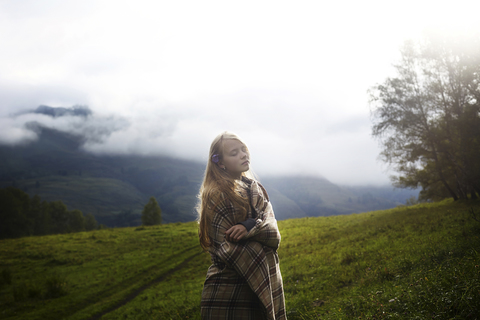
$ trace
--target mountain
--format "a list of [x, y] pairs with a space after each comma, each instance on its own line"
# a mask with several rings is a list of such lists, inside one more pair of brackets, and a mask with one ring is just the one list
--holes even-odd
[[[192, 161], [156, 156], [115, 155], [101, 156], [85, 152], [81, 148], [87, 138], [79, 134], [72, 134], [30, 123], [30, 128], [38, 133], [38, 140], [28, 144], [13, 146], [0, 146], [0, 187], [15, 186], [32, 195], [38, 194], [43, 200], [51, 201], [60, 200], [65, 203], [70, 210], [79, 208], [84, 214], [92, 213], [99, 222], [111, 227], [133, 226], [140, 224], [140, 213], [150, 196], [154, 196], [160, 205], [164, 223], [194, 221], [197, 217], [194, 208], [197, 201], [196, 197], [202, 180], [205, 164]], [[418, 195], [418, 191], [406, 190], [394, 190], [391, 186], [377, 187], [351, 187], [339, 186], [323, 178], [299, 176], [270, 176], [261, 179], [268, 192], [278, 220], [298, 217], [335, 215], [355, 213], [394, 207], [404, 203], [406, 199]], [[43, 106], [34, 111], [56, 117], [65, 115], [87, 117], [91, 112], [85, 108], [72, 108], [63, 110]]]
[[131, 216], [128, 220], [138, 220], [139, 215], [150, 196], [155, 196], [161, 205], [164, 222], [189, 221], [196, 219], [193, 211], [204, 168], [204, 164], [165, 157], [115, 156], [97, 156], [80, 150], [84, 138], [47, 128], [38, 127], [39, 139], [27, 145], [12, 146], [0, 146], [0, 188], [12, 185], [22, 189], [31, 195], [37, 194], [44, 200], [50, 201], [61, 200], [71, 209], [80, 209], [84, 214], [93, 213], [99, 222], [112, 226], [126, 226], [130, 223], [117, 224], [111, 215]]
[[[276, 215], [283, 219], [308, 216], [313, 217], [357, 213], [391, 208], [404, 204], [407, 199], [418, 196], [418, 191], [401, 189], [402, 190], [395, 189], [391, 186], [360, 186], [356, 187], [336, 185], [324, 178], [319, 177], [297, 176], [279, 176], [275, 177], [267, 177], [261, 180], [270, 195], [271, 200], [274, 206]], [[292, 202], [296, 207], [291, 207]]]
[[50, 116], [54, 118], [65, 116], [78, 116], [85, 117], [89, 116], [93, 114], [91, 110], [87, 107], [81, 106], [75, 106], [71, 108], [55, 107], [51, 107], [42, 105], [30, 113], [42, 114]]

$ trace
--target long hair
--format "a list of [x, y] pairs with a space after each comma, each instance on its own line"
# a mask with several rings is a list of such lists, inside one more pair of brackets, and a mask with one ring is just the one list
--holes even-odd
[[[239, 209], [241, 215], [246, 219], [249, 208], [249, 204], [248, 199], [245, 199], [235, 192], [235, 181], [228, 172], [220, 168], [218, 164], [213, 161], [213, 156], [220, 161], [223, 159], [224, 144], [225, 140], [237, 140], [245, 146], [249, 156], [249, 151], [246, 145], [236, 134], [225, 131], [217, 136], [211, 144], [207, 163], [203, 181], [198, 194], [198, 202], [196, 209], [198, 214], [199, 230], [199, 237], [201, 246], [205, 251], [211, 244], [210, 238], [208, 234], [208, 230], [212, 217], [207, 214], [213, 210], [207, 210], [207, 206], [211, 205], [210, 199], [217, 197], [222, 192], [233, 205], [233, 206]], [[242, 175], [254, 180], [253, 171], [249, 170], [242, 173]]]

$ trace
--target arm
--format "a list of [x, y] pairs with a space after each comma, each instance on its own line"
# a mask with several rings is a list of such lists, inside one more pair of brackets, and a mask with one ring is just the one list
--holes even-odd
[[[258, 242], [261, 246], [265, 245], [275, 250], [277, 249], [280, 241], [280, 236], [274, 216], [272, 208], [267, 198], [266, 202], [262, 201], [264, 206], [256, 208], [263, 210], [257, 219], [251, 219], [238, 223], [239, 219], [239, 212], [227, 198], [222, 193], [218, 193], [212, 198], [210, 207], [212, 219], [209, 232], [214, 248], [214, 254], [226, 258], [227, 255], [218, 254], [222, 251], [227, 252], [235, 249], [235, 244], [249, 245], [249, 242]], [[246, 227], [252, 227], [247, 233]], [[246, 243], [239, 240], [251, 240]]]
[[[259, 216], [262, 217], [257, 219], [254, 227], [245, 235], [244, 239], [258, 242], [273, 249], [278, 249], [281, 238], [278, 228], [276, 220], [272, 215], [268, 213], [264, 213]], [[271, 206], [269, 202], [267, 209], [271, 211]], [[271, 212], [273, 213], [273, 209]]]
[[254, 226], [245, 237], [245, 239], [257, 241], [271, 248], [276, 249], [278, 248], [281, 238], [278, 228], [273, 209], [266, 191], [264, 187], [259, 182], [253, 182], [251, 186], [251, 204], [257, 214], [256, 222]]
[[[246, 229], [242, 224], [238, 224], [238, 215], [239, 213], [230, 201], [222, 194], [217, 194], [211, 201], [211, 205], [209, 206], [210, 214], [212, 217], [209, 229], [209, 235], [212, 241], [212, 245], [208, 250], [229, 266], [234, 267], [237, 263], [238, 257], [247, 249], [244, 247], [249, 247], [246, 242], [232, 241], [236, 234], [232, 234], [234, 230], [243, 230], [246, 235]], [[256, 245], [261, 247], [260, 243], [256, 243]]]
[[246, 234], [248, 233], [248, 228], [242, 223], [235, 225], [226, 231], [225, 234], [227, 241], [233, 242], [237, 242], [243, 239]]
[[277, 250], [280, 240], [280, 236], [275, 219], [266, 219], [264, 220], [250, 218], [233, 226], [226, 231], [225, 234], [227, 241], [233, 242], [237, 242], [241, 240], [248, 240], [255, 241], [259, 242], [264, 245], [272, 248]]

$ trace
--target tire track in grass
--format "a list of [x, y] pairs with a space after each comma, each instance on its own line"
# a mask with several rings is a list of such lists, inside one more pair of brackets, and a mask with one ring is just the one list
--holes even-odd
[[107, 314], [116, 310], [125, 305], [131, 301], [144, 291], [154, 285], [162, 281], [169, 276], [174, 273], [186, 267], [189, 262], [194, 258], [198, 256], [204, 252], [201, 251], [194, 254], [185, 259], [185, 260], [175, 267], [169, 270], [155, 279], [141, 287], [132, 292], [119, 302], [113, 306], [87, 319], [90, 320], [97, 320]]
[[[98, 292], [82, 300], [70, 305], [53, 315], [51, 311], [43, 310], [36, 314], [38, 319], [63, 319], [72, 316], [93, 304], [95, 304], [119, 292], [121, 288], [126, 286], [129, 287], [147, 277], [152, 270], [159, 268], [157, 267], [164, 265], [161, 263], [143, 270], [140, 274], [132, 276], [132, 277]], [[167, 258], [171, 260], [171, 259], [175, 260], [182, 255], [187, 252], [200, 249], [198, 245], [195, 245], [187, 248]], [[159, 275], [156, 279], [157, 279], [176, 268], [175, 267]], [[131, 296], [131, 292], [130, 294], [126, 296]], [[178, 266], [184, 262], [177, 265]]]

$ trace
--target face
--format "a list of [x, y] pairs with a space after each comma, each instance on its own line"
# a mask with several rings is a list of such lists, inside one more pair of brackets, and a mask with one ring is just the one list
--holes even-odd
[[226, 169], [234, 178], [239, 179], [242, 173], [249, 170], [249, 155], [246, 146], [238, 140], [229, 139], [224, 141], [223, 158], [219, 163], [220, 167]]

